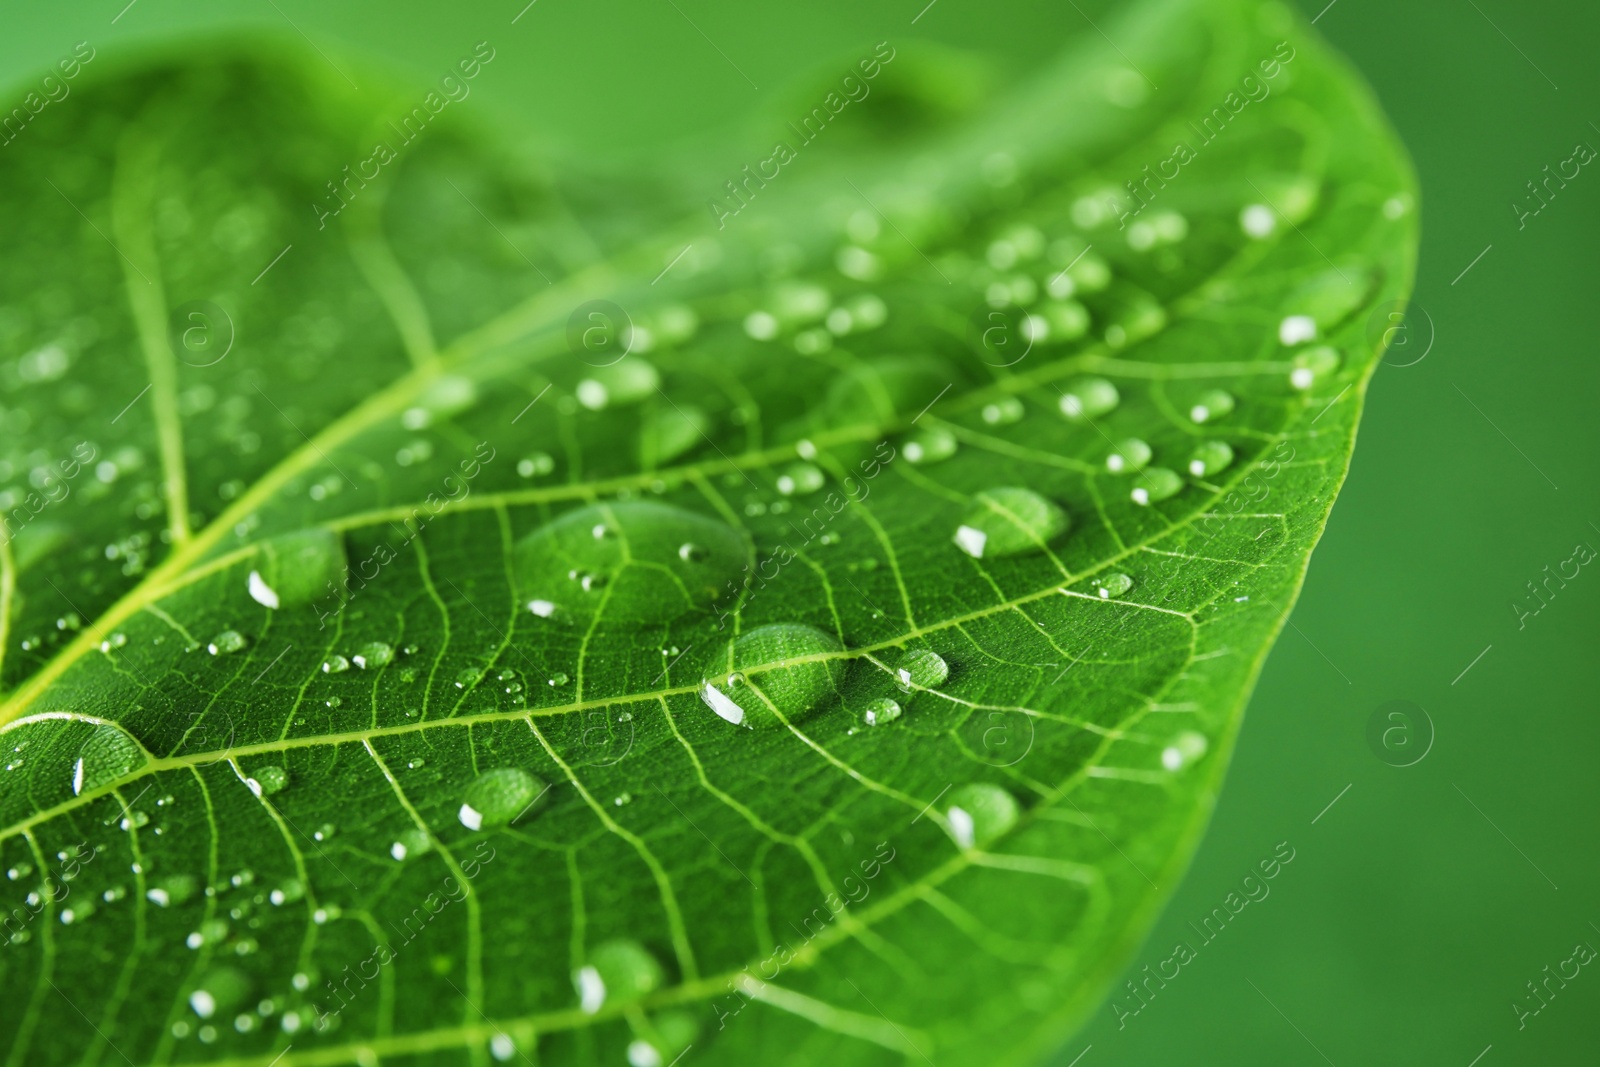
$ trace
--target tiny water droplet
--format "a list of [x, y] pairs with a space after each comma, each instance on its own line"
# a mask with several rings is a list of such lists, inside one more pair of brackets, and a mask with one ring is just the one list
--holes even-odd
[[103, 652], [108, 652], [113, 649], [124, 647], [127, 642], [127, 638], [125, 634], [120, 632], [114, 632], [107, 638], [101, 642], [100, 649]]
[[556, 672], [548, 679], [548, 684], [553, 687], [558, 687], [565, 686], [569, 680], [569, 676], [563, 672]]
[[1290, 383], [1294, 388], [1302, 390], [1310, 389], [1318, 379], [1330, 374], [1340, 366], [1340, 357], [1336, 349], [1326, 345], [1319, 345], [1297, 353], [1292, 362], [1293, 368], [1290, 375]]
[[901, 452], [908, 462], [919, 465], [935, 463], [950, 457], [958, 450], [958, 441], [952, 433], [941, 428], [931, 428], [916, 432], [903, 443]]
[[1024, 414], [1024, 407], [1020, 399], [1013, 397], [1006, 397], [983, 406], [981, 416], [984, 422], [990, 425], [1009, 425], [1021, 420]]

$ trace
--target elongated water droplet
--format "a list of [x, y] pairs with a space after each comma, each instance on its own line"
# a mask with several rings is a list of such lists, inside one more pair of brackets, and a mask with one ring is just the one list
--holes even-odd
[[1193, 422], [1200, 424], [1216, 421], [1231, 413], [1235, 405], [1234, 397], [1228, 392], [1221, 390], [1209, 390], [1201, 395], [1190, 409], [1190, 417]]
[[778, 725], [781, 717], [792, 720], [811, 712], [832, 697], [844, 668], [835, 655], [843, 649], [836, 638], [805, 624], [773, 624], [753, 629], [732, 642], [714, 668], [724, 672], [707, 678], [701, 685], [700, 698], [720, 717], [738, 726]]
[[884, 724], [899, 718], [902, 712], [901, 706], [894, 699], [884, 698], [878, 698], [869, 702], [865, 707], [862, 718], [865, 725], [870, 727]]
[[1233, 448], [1224, 441], [1213, 440], [1201, 443], [1192, 454], [1188, 465], [1189, 473], [1196, 477], [1204, 477], [1225, 469], [1232, 463], [1234, 456]]
[[1068, 529], [1069, 517], [1060, 507], [1032, 490], [1016, 487], [1003, 487], [978, 493], [975, 502], [956, 531], [954, 540], [963, 551], [975, 558], [1002, 557], [1041, 549]]
[[106, 785], [125, 777], [146, 763], [147, 759], [141, 746], [126, 731], [115, 725], [103, 724], [96, 726], [80, 750], [78, 758], [74, 765], [72, 785], [74, 796]]
[[593, 1014], [606, 1004], [627, 1003], [637, 1000], [658, 988], [664, 976], [661, 964], [637, 941], [618, 939], [598, 944], [587, 952], [585, 965], [574, 974], [574, 983], [580, 997], [580, 1004], [584, 1013]]
[[288, 773], [281, 767], [274, 765], [268, 765], [257, 769], [251, 777], [247, 779], [247, 783], [258, 796], [271, 795], [279, 792], [287, 786], [289, 781]]
[[394, 649], [389, 645], [382, 642], [371, 642], [361, 647], [360, 651], [350, 658], [357, 667], [365, 669], [385, 666], [394, 660]]
[[988, 844], [1011, 829], [1018, 821], [1019, 807], [1014, 797], [1003, 788], [987, 783], [973, 783], [953, 789], [947, 796], [946, 816], [951, 835], [962, 848], [980, 847]]
[[208, 645], [208, 651], [213, 655], [231, 654], [244, 649], [248, 643], [245, 637], [237, 631], [229, 629], [217, 634]]
[[947, 662], [937, 653], [930, 649], [921, 648], [908, 651], [901, 659], [895, 673], [897, 683], [903, 691], [910, 692], [916, 689], [933, 689], [942, 684], [948, 677], [949, 669]]
[[1167, 468], [1153, 467], [1145, 470], [1136, 477], [1130, 495], [1133, 502], [1142, 506], [1170, 498], [1182, 489], [1183, 482], [1180, 476]]
[[1151, 460], [1153, 453], [1150, 445], [1138, 438], [1128, 438], [1119, 443], [1107, 457], [1106, 464], [1107, 470], [1114, 474], [1133, 473], [1143, 469]]
[[341, 673], [349, 669], [350, 663], [348, 659], [342, 655], [334, 654], [329, 657], [322, 663], [321, 668], [324, 673]]
[[628, 501], [579, 508], [547, 524], [519, 542], [513, 555], [520, 595], [535, 615], [547, 618], [568, 613], [587, 618], [603, 608], [606, 622], [634, 626], [659, 625], [692, 611], [707, 609], [720, 597], [728, 594], [749, 558], [745, 541], [736, 530], [719, 521], [679, 508], [648, 501]]
[[460, 822], [470, 830], [476, 830], [506, 825], [533, 806], [544, 794], [546, 786], [539, 778], [520, 768], [507, 767], [487, 771], [479, 775], [468, 787], [458, 814]]
[[1081, 378], [1072, 383], [1063, 393], [1059, 401], [1060, 412], [1068, 419], [1074, 421], [1097, 418], [1115, 409], [1120, 401], [1120, 395], [1115, 385], [1103, 378]]

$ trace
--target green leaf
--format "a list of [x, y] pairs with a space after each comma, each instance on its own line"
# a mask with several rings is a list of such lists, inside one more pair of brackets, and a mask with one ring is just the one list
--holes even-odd
[[1378, 343], [1368, 318], [1410, 287], [1417, 232], [1412, 177], [1394, 138], [1357, 79], [1276, 4], [1190, 0], [1132, 7], [1003, 96], [938, 100], [937, 57], [883, 44], [876, 85], [905, 123], [870, 137], [872, 100], [851, 104], [744, 201], [680, 177], [612, 178], [532, 158], [423, 87], [353, 89], [318, 57], [247, 51], [96, 66], [6, 147], [0, 197], [13, 230], [3, 278], [3, 650], [1, 1042], [6, 1064], [89, 1063], [672, 1063], [984, 1064], [1029, 1062], [1096, 1006], [1183, 872], [1213, 803], [1253, 679], [1292, 602], [1345, 470]]

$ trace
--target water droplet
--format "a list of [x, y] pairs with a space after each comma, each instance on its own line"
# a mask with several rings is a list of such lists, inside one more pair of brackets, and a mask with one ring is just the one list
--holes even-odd
[[410, 857], [415, 857], [428, 851], [432, 843], [430, 837], [421, 828], [411, 827], [401, 832], [390, 848], [390, 855], [397, 861], [403, 861]]
[[556, 672], [548, 679], [548, 684], [552, 687], [558, 687], [565, 686], [569, 681], [569, 676], [563, 672]]
[[207, 647], [210, 654], [217, 655], [235, 653], [245, 648], [248, 643], [246, 638], [237, 631], [231, 629], [223, 631], [215, 636]]
[[1295, 388], [1303, 390], [1310, 389], [1318, 379], [1336, 370], [1340, 363], [1340, 356], [1336, 350], [1326, 345], [1318, 345], [1300, 352], [1296, 354], [1290, 376], [1291, 385]]
[[951, 835], [962, 848], [971, 848], [986, 845], [1011, 829], [1019, 818], [1019, 807], [1014, 797], [1004, 789], [987, 783], [974, 783], [953, 789], [948, 795], [946, 814]]
[[469, 786], [458, 814], [460, 822], [470, 830], [507, 825], [534, 805], [544, 794], [547, 787], [540, 779], [522, 769], [507, 767], [481, 773]]
[[805, 624], [772, 624], [751, 630], [731, 643], [718, 666], [728, 673], [706, 679], [700, 689], [701, 699], [720, 717], [736, 725], [777, 725], [780, 715], [791, 720], [814, 710], [832, 695], [843, 668], [835, 654], [843, 650], [836, 638]]
[[347, 566], [342, 537], [339, 533], [325, 529], [311, 529], [269, 539], [261, 544], [262, 564], [260, 576], [252, 574], [248, 589], [253, 599], [269, 608], [290, 608], [327, 600], [331, 593], [335, 598], [342, 597], [347, 583]]
[[948, 664], [939, 654], [930, 649], [920, 648], [908, 651], [901, 659], [895, 673], [896, 682], [903, 691], [910, 692], [916, 689], [935, 689], [947, 679], [949, 672]]
[[983, 406], [981, 416], [984, 422], [990, 425], [1009, 425], [1021, 420], [1024, 414], [1024, 407], [1020, 399], [1013, 397], [1006, 397]]
[[1057, 505], [1031, 490], [1015, 487], [1004, 487], [977, 493], [974, 504], [955, 533], [954, 540], [961, 549], [974, 558], [1002, 557], [1040, 549], [1067, 530], [1069, 523], [1068, 515]]
[[81, 748], [73, 772], [72, 785], [74, 796], [106, 785], [125, 777], [146, 763], [147, 758], [141, 746], [125, 731], [116, 725], [102, 724], [96, 726]]
[[1134, 503], [1143, 506], [1170, 498], [1182, 489], [1183, 482], [1180, 476], [1166, 468], [1153, 467], [1141, 472], [1135, 479], [1130, 497]]
[[789, 465], [777, 480], [777, 490], [785, 496], [798, 495], [807, 495], [821, 488], [825, 483], [825, 476], [820, 469], [809, 463], [797, 463]]
[[[565, 611], [589, 616], [603, 608], [606, 622], [643, 626], [665, 623], [693, 610], [704, 610], [730, 589], [749, 559], [745, 542], [738, 532], [722, 522], [679, 508], [648, 501], [629, 501], [585, 507], [568, 513], [520, 541], [515, 550], [515, 564], [520, 591], [534, 614], [545, 618]], [[598, 539], [592, 535], [597, 526], [606, 533]]]
[[501, 1032], [492, 1036], [490, 1040], [490, 1052], [494, 1059], [501, 1062], [509, 1061], [517, 1052], [514, 1040], [508, 1035]]
[[288, 774], [281, 766], [269, 765], [257, 769], [253, 775], [247, 779], [247, 785], [259, 796], [276, 794], [285, 788], [290, 780]]
[[1189, 473], [1196, 477], [1204, 477], [1227, 468], [1233, 462], [1234, 454], [1232, 447], [1222, 440], [1203, 441], [1193, 452], [1188, 465]]
[[609, 1003], [627, 1003], [637, 1000], [658, 988], [664, 976], [661, 966], [643, 946], [632, 940], [619, 939], [601, 943], [588, 951], [586, 964], [574, 974], [574, 985], [579, 995], [581, 1008], [586, 1014], [593, 1014]]
[[1113, 474], [1133, 473], [1143, 469], [1151, 460], [1153, 453], [1150, 445], [1138, 438], [1128, 438], [1119, 443], [1106, 459], [1107, 470]]
[[1204, 735], [1193, 731], [1185, 731], [1177, 736], [1172, 744], [1162, 750], [1161, 757], [1162, 766], [1169, 771], [1178, 771], [1192, 764], [1204, 755], [1208, 747], [1208, 742]]
[[193, 878], [186, 875], [172, 875], [158, 881], [146, 891], [146, 896], [149, 901], [161, 907], [180, 905], [188, 900], [194, 894], [196, 886]]
[[1221, 390], [1209, 390], [1200, 396], [1190, 410], [1190, 419], [1197, 424], [1218, 420], [1231, 413], [1235, 405], [1234, 397], [1228, 392]]
[[473, 687], [481, 681], [485, 672], [481, 667], [467, 667], [458, 672], [454, 680], [455, 687], [459, 689], [467, 689]]
[[543, 452], [537, 452], [518, 461], [516, 468], [519, 477], [530, 478], [551, 473], [554, 469], [555, 463], [554, 458]]
[[908, 462], [921, 465], [935, 463], [953, 456], [958, 448], [958, 441], [952, 433], [941, 428], [931, 428], [916, 432], [903, 443], [901, 451]]
[[1083, 378], [1075, 381], [1063, 393], [1059, 401], [1059, 408], [1064, 417], [1072, 421], [1097, 418], [1115, 409], [1120, 401], [1120, 395], [1115, 385], [1103, 378]]
[[384, 642], [372, 642], [363, 646], [359, 652], [350, 658], [357, 667], [365, 669], [384, 666], [390, 663], [394, 657], [394, 649]]
[[105, 652], [126, 646], [127, 638], [125, 634], [120, 632], [115, 632], [100, 643], [100, 651]]
[[1257, 240], [1264, 239], [1272, 235], [1277, 227], [1277, 215], [1268, 205], [1256, 203], [1248, 205], [1241, 210], [1239, 221], [1241, 228], [1246, 235]]
[[349, 670], [350, 662], [342, 655], [334, 654], [322, 663], [321, 668], [324, 673], [341, 673]]
[[1289, 315], [1282, 320], [1279, 327], [1279, 342], [1287, 347], [1317, 339], [1318, 329], [1315, 319], [1307, 315]]
[[869, 702], [865, 707], [862, 718], [864, 723], [868, 726], [874, 726], [884, 724], [899, 718], [902, 712], [901, 706], [891, 698], [878, 698]]
[[1096, 594], [1103, 599], [1109, 599], [1119, 597], [1128, 592], [1134, 584], [1130, 576], [1120, 572], [1112, 572], [1103, 576], [1096, 584]]

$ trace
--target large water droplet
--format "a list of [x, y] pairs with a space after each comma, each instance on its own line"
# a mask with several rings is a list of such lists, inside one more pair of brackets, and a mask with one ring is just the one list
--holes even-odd
[[1076, 380], [1062, 393], [1059, 403], [1060, 412], [1068, 419], [1074, 421], [1097, 418], [1115, 409], [1120, 401], [1120, 395], [1116, 387], [1107, 379], [1090, 377]]
[[1232, 447], [1222, 440], [1205, 441], [1197, 446], [1188, 464], [1189, 473], [1196, 477], [1204, 477], [1227, 468], [1233, 462], [1234, 454]]
[[544, 794], [547, 787], [539, 778], [522, 769], [508, 767], [487, 771], [479, 775], [468, 787], [458, 814], [460, 822], [471, 831], [507, 825], [534, 805]]
[[1018, 821], [1019, 807], [1014, 797], [1003, 788], [987, 783], [972, 783], [955, 789], [948, 793], [946, 815], [951, 834], [959, 845], [964, 848], [984, 846], [1010, 830]]
[[638, 402], [656, 391], [660, 383], [660, 375], [652, 364], [637, 357], [631, 357], [609, 366], [595, 368], [588, 377], [578, 383], [575, 391], [580, 404], [592, 410], [599, 410], [610, 405], [624, 405]]
[[633, 940], [619, 939], [601, 943], [588, 951], [586, 964], [574, 974], [574, 984], [579, 994], [582, 1010], [588, 1014], [595, 1014], [605, 1004], [630, 1003], [660, 987], [664, 974], [659, 962], [642, 946]]
[[1294, 388], [1303, 390], [1311, 388], [1317, 380], [1335, 371], [1340, 363], [1339, 353], [1332, 347], [1325, 345], [1318, 345], [1297, 353], [1293, 360], [1293, 368], [1290, 374], [1290, 383]]
[[965, 552], [975, 558], [1003, 557], [1040, 549], [1065, 532], [1069, 524], [1068, 516], [1060, 507], [1032, 490], [1016, 487], [1004, 487], [977, 493], [974, 504], [955, 533], [954, 541]]
[[217, 634], [208, 645], [208, 651], [213, 655], [231, 654], [243, 650], [248, 644], [247, 639], [237, 631], [229, 629]]
[[1179, 492], [1183, 486], [1181, 477], [1169, 469], [1156, 467], [1146, 469], [1136, 477], [1130, 496], [1133, 502], [1142, 506], [1167, 499]]
[[647, 469], [660, 466], [707, 440], [706, 434], [710, 424], [709, 418], [703, 410], [693, 404], [677, 401], [659, 406], [647, 413], [642, 422], [639, 435], [641, 464]]
[[700, 698], [719, 716], [736, 725], [777, 725], [780, 716], [792, 720], [816, 709], [833, 695], [844, 668], [835, 654], [843, 650], [838, 640], [805, 624], [773, 624], [754, 629], [733, 641], [714, 668], [724, 672], [701, 683]]
[[602, 609], [607, 622], [640, 626], [666, 623], [692, 610], [703, 610], [729, 591], [748, 560], [746, 542], [728, 525], [686, 510], [649, 501], [632, 501], [596, 505], [575, 510], [544, 526], [519, 542], [513, 554], [520, 593], [534, 614], [547, 617], [565, 612], [587, 617]]
[[75, 795], [106, 785], [125, 777], [146, 763], [147, 758], [141, 746], [120, 727], [108, 723], [96, 726], [80, 750], [78, 758], [74, 765], [72, 787]]
[[937, 653], [930, 649], [921, 648], [908, 651], [901, 659], [895, 673], [897, 683], [903, 691], [911, 692], [917, 689], [932, 689], [942, 684], [948, 678], [949, 670], [947, 662]]

